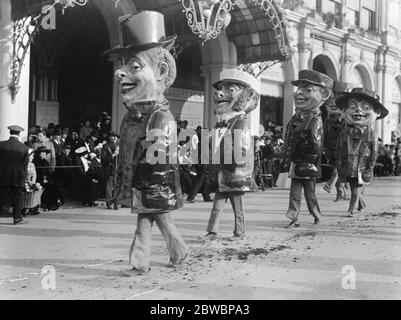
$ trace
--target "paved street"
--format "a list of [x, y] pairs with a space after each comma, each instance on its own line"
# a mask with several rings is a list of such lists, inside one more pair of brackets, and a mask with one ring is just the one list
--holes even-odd
[[[38, 216], [26, 217], [30, 224], [13, 227], [11, 218], [0, 217], [0, 298], [11, 299], [220, 299], [401, 299], [401, 178], [392, 177], [378, 179], [366, 191], [368, 207], [365, 213], [357, 218], [346, 218], [347, 202], [333, 203], [334, 195], [326, 194], [319, 185], [318, 197], [324, 214], [324, 224], [318, 227], [312, 226], [313, 218], [307, 213], [304, 201], [300, 229], [286, 230], [287, 221], [284, 215], [287, 207], [288, 190], [276, 190], [246, 195], [246, 206], [247, 238], [237, 242], [227, 241], [233, 230], [233, 214], [228, 206], [221, 222], [221, 240], [206, 243], [198, 238], [204, 234], [212, 203], [203, 203], [199, 197], [195, 204], [188, 204], [175, 214], [176, 223], [192, 251], [187, 263], [179, 269], [166, 268], [169, 257], [159, 230], [154, 226], [151, 273], [142, 277], [129, 278], [120, 276], [120, 270], [127, 268], [127, 255], [135, 228], [136, 216], [130, 214], [128, 208], [115, 211], [99, 208], [68, 208], [52, 213], [43, 213]], [[55, 269], [55, 290], [42, 289], [42, 282], [49, 274], [40, 274], [44, 265], [52, 265]], [[353, 281], [343, 281], [344, 277], [351, 276], [355, 269], [355, 289], [352, 290]], [[342, 283], [352, 285], [350, 290], [344, 290]]]

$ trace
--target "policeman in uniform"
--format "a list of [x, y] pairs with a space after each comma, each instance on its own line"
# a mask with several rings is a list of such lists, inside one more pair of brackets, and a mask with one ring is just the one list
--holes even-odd
[[5, 196], [9, 196], [9, 204], [13, 207], [13, 211], [14, 225], [27, 223], [23, 219], [21, 214], [23, 197], [23, 191], [25, 184], [25, 180], [29, 158], [28, 151], [30, 149], [19, 140], [19, 135], [24, 129], [19, 126], [14, 125], [7, 127], [10, 131], [10, 139], [5, 141], [0, 141], [0, 210], [8, 202]]

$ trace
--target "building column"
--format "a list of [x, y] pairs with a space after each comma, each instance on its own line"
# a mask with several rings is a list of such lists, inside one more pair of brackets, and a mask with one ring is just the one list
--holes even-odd
[[313, 39], [311, 39], [310, 31], [311, 25], [310, 27], [309, 23], [307, 28], [307, 23], [308, 22], [304, 21], [298, 25], [299, 29], [298, 50], [298, 58], [299, 70], [310, 69], [310, 63], [312, 51], [312, 43]]
[[[12, 63], [13, 45], [12, 39], [0, 42], [0, 140], [8, 139], [9, 133], [7, 127], [10, 125], [21, 125], [25, 130], [21, 137], [23, 141], [26, 139], [28, 123], [29, 109], [29, 88], [30, 56], [29, 48], [24, 60], [21, 72], [19, 84], [18, 83], [19, 89], [14, 102], [12, 102], [11, 92], [8, 87], [10, 80], [10, 68]], [[0, 39], [3, 39], [11, 35], [12, 31], [11, 6], [11, 0], [2, 0], [0, 3]]]
[[118, 82], [114, 76], [116, 70], [118, 66], [118, 58], [115, 56], [110, 56], [109, 59], [113, 64], [113, 72], [112, 95], [112, 110], [111, 115], [112, 119], [111, 126], [113, 131], [119, 132], [122, 121], [127, 111], [122, 102], [122, 99], [120, 91], [120, 87]]
[[[385, 99], [384, 85], [385, 75], [386, 72], [384, 64], [384, 57], [385, 53], [382, 47], [381, 49], [377, 51], [377, 63], [375, 67], [375, 78], [376, 76], [375, 83], [376, 93], [380, 98], [383, 103]], [[375, 125], [374, 126], [377, 137], [383, 138], [383, 121], [385, 120], [378, 120], [380, 121], [375, 121]]]

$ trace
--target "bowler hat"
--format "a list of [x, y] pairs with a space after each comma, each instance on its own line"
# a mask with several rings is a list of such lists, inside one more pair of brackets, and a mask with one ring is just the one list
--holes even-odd
[[354, 98], [366, 100], [370, 102], [373, 106], [376, 112], [381, 115], [376, 119], [379, 120], [385, 118], [389, 112], [381, 102], [379, 96], [375, 94], [375, 92], [365, 88], [354, 88], [350, 93], [346, 93], [337, 99], [336, 102], [337, 106], [341, 109], [347, 109], [347, 103], [350, 99]]
[[331, 78], [324, 74], [313, 70], [305, 69], [307, 70], [303, 70], [299, 71], [299, 73], [298, 80], [294, 81], [292, 81], [292, 85], [299, 86], [299, 84], [304, 82], [332, 89], [333, 87], [334, 82]]
[[72, 149], [70, 144], [64, 144], [62, 147], [62, 149], [70, 149], [71, 150]]
[[108, 137], [114, 136], [115, 137], [120, 138], [120, 135], [118, 134], [114, 131], [110, 131], [108, 134]]
[[213, 87], [218, 90], [220, 90], [221, 86], [222, 83], [227, 82], [233, 82], [238, 83], [249, 86], [259, 94], [260, 94], [260, 81], [258, 80], [253, 76], [247, 72], [241, 70], [235, 69], [226, 69], [220, 72], [219, 81], [213, 84]]
[[21, 127], [17, 125], [12, 125], [7, 128], [11, 131], [17, 132], [21, 132], [25, 130]]
[[42, 146], [38, 147], [35, 151], [35, 153], [39, 154], [43, 152], [45, 152], [47, 154], [51, 152], [52, 151], [44, 146]]
[[164, 16], [162, 13], [154, 11], [140, 11], [119, 18], [119, 22], [121, 34], [121, 43], [117, 46], [104, 52], [103, 54], [119, 54], [131, 51], [141, 51], [156, 47], [162, 47], [168, 50], [171, 50], [177, 37], [176, 35], [170, 36], [165, 36]]

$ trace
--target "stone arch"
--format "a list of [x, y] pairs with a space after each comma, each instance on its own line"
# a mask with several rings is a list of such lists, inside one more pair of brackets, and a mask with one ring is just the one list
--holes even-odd
[[[373, 80], [374, 78], [373, 73], [369, 66], [365, 62], [361, 61], [352, 65], [350, 69], [351, 71], [351, 77], [354, 77], [353, 82], [358, 79], [358, 83], [354, 83], [354, 85], [359, 84], [357, 85], [362, 85], [363, 87], [373, 91], [375, 91], [374, 83]], [[360, 79], [359, 79], [355, 77], [360, 77]]]
[[317, 53], [314, 55], [312, 67], [314, 70], [318, 71], [327, 75], [335, 81], [338, 81], [339, 69], [336, 63], [335, 64], [336, 59], [332, 53], [326, 50], [327, 51], [325, 51], [321, 53]]

